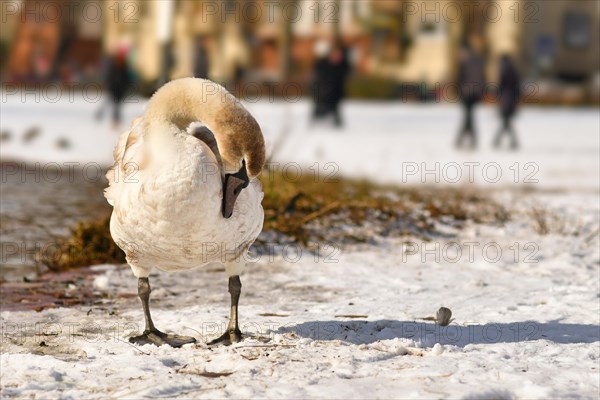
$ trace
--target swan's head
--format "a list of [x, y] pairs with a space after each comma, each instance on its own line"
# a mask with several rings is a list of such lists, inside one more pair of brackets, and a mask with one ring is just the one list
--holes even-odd
[[241, 194], [242, 190], [248, 186], [250, 181], [247, 172], [245, 161], [242, 161], [242, 166], [238, 172], [230, 174], [229, 173], [225, 174], [223, 185], [222, 210], [222, 214], [224, 218], [229, 218], [232, 216], [235, 204], [239, 195]]
[[224, 173], [223, 198], [223, 217], [228, 218], [232, 215], [234, 206], [238, 196], [251, 180], [259, 175], [265, 163], [265, 145], [261, 130], [257, 122], [241, 103], [223, 87], [208, 80], [193, 78], [185, 78], [172, 81], [161, 87], [151, 99], [145, 114], [148, 120], [161, 120], [176, 125], [180, 131], [184, 131], [191, 122], [200, 121], [213, 132], [221, 159]]
[[223, 185], [222, 214], [224, 218], [230, 218], [233, 213], [235, 204], [238, 197], [249, 184], [250, 180], [255, 178], [261, 173], [265, 160], [265, 146], [262, 133], [257, 122], [241, 104], [237, 99], [227, 93], [231, 102], [227, 101], [217, 116], [214, 133], [223, 165], [224, 179]]
[[[260, 140], [258, 149], [251, 146], [248, 148], [240, 147], [238, 142], [244, 143], [246, 135], [240, 135], [237, 141], [223, 142], [224, 147], [219, 147], [215, 135], [206, 125], [190, 129], [194, 137], [202, 141], [211, 149], [222, 169], [223, 177], [222, 213], [224, 218], [230, 218], [233, 212], [236, 201], [242, 190], [248, 186], [251, 178], [254, 178], [260, 171], [260, 169], [255, 171], [246, 163], [246, 159], [256, 161], [264, 158], [261, 151]], [[232, 137], [236, 138], [235, 133]], [[262, 169], [262, 163], [260, 165]]]
[[229, 95], [234, 101], [221, 107], [213, 123], [206, 122], [207, 126], [214, 134], [222, 160], [224, 174], [235, 174], [244, 169], [249, 179], [253, 179], [261, 173], [265, 160], [265, 146], [261, 129], [256, 121], [238, 100]]

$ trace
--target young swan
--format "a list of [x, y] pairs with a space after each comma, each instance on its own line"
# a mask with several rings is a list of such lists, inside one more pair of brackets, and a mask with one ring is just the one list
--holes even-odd
[[[130, 130], [122, 134], [114, 152], [115, 165], [106, 175], [110, 183], [104, 195], [113, 207], [110, 228], [113, 239], [126, 254], [127, 260], [138, 280], [138, 293], [142, 303], [145, 319], [145, 329], [142, 335], [130, 338], [132, 343], [180, 346], [187, 343], [195, 342], [195, 338], [163, 333], [154, 326], [149, 309], [150, 286], [148, 276], [154, 267], [167, 271], [184, 270], [215, 263], [223, 263], [229, 278], [229, 291], [231, 295], [231, 313], [227, 332], [209, 344], [237, 342], [241, 340], [237, 311], [241, 289], [240, 274], [244, 266], [243, 257], [262, 229], [264, 215], [261, 203], [263, 195], [259, 182], [254, 179], [261, 171], [265, 160], [264, 140], [260, 128], [255, 120], [239, 101], [218, 84], [203, 79], [185, 78], [166, 83], [153, 95], [143, 116], [134, 121]], [[192, 128], [189, 123], [200, 121], [204, 126]]]

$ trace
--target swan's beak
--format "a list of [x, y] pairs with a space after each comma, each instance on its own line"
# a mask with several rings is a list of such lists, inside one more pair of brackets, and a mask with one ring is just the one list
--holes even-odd
[[223, 187], [222, 212], [223, 218], [229, 218], [232, 216], [236, 200], [243, 189], [249, 185], [249, 181], [244, 162], [241, 169], [236, 174], [225, 174], [225, 177]]

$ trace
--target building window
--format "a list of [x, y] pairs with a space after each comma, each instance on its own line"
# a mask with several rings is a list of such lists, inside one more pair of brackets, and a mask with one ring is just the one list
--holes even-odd
[[565, 14], [563, 22], [563, 37], [565, 45], [570, 48], [582, 49], [588, 47], [591, 39], [590, 34], [590, 20], [589, 15], [581, 12], [569, 12]]

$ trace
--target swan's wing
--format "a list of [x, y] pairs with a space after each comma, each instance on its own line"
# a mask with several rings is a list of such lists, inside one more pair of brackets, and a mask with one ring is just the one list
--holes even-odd
[[113, 153], [114, 161], [113, 165], [106, 174], [109, 184], [104, 193], [108, 203], [114, 206], [115, 201], [119, 196], [122, 185], [134, 177], [136, 173], [143, 168], [145, 159], [143, 149], [144, 138], [142, 128], [141, 118], [137, 118], [132, 123], [130, 130], [122, 133], [116, 146]]

